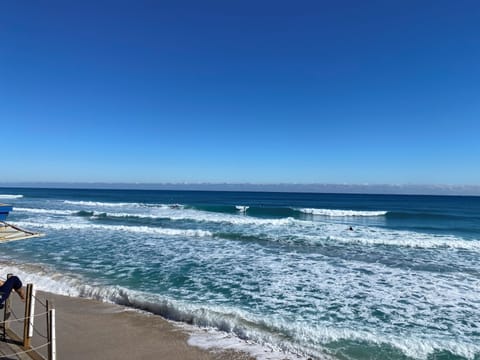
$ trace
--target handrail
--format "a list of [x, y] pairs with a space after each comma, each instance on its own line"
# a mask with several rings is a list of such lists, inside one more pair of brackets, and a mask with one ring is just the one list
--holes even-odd
[[[19, 352], [7, 355], [0, 355], [0, 357], [8, 357], [20, 354], [28, 354], [32, 359], [39, 360], [45, 360], [45, 357], [40, 354], [37, 350], [48, 346], [48, 360], [56, 360], [55, 311], [48, 300], [44, 303], [38, 299], [33, 288], [33, 284], [27, 284], [25, 304], [25, 317], [17, 317], [10, 305], [11, 298], [9, 297], [5, 302], [4, 319], [0, 322], [0, 326], [3, 326], [4, 336], [8, 333], [9, 337], [21, 341], [24, 350]], [[34, 324], [34, 319], [40, 316], [46, 316], [47, 332], [46, 337]], [[14, 322], [20, 322], [23, 321], [23, 338], [16, 333], [8, 326]], [[30, 342], [35, 333], [39, 336], [47, 341], [41, 345], [34, 347], [30, 346]], [[35, 299], [45, 311], [34, 315]], [[10, 273], [7, 277], [11, 277]]]
[[2, 223], [6, 226], [8, 226], [18, 231], [20, 231], [30, 235], [34, 235], [37, 234], [37, 233], [26, 230], [9, 223], [8, 223], [4, 221], [0, 221], [0, 223]]

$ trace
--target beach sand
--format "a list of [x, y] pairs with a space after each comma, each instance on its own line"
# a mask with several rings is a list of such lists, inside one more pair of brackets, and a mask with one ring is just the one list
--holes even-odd
[[[39, 291], [36, 298], [43, 302], [45, 298], [53, 302], [56, 310], [57, 358], [70, 360], [97, 359], [107, 360], [114, 359], [133, 359], [152, 360], [162, 359], [235, 360], [250, 360], [254, 358], [245, 353], [225, 350], [207, 351], [187, 344], [188, 334], [181, 327], [158, 316], [134, 311], [122, 306], [87, 299], [63, 296]], [[13, 308], [19, 315], [22, 310], [22, 305], [17, 296], [12, 295]], [[35, 334], [31, 345], [37, 346], [46, 341]], [[35, 327], [43, 330], [44, 318], [40, 317], [35, 319]], [[40, 314], [42, 310], [37, 304], [35, 313]], [[40, 352], [46, 355], [44, 349]]]

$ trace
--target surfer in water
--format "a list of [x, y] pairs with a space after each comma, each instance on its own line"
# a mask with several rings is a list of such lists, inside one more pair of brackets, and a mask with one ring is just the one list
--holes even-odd
[[16, 293], [17, 293], [22, 300], [23, 302], [25, 299], [25, 294], [22, 288], [23, 285], [20, 279], [16, 276], [11, 276], [5, 281], [4, 282], [0, 280], [0, 309], [4, 307], [4, 304], [7, 299], [10, 295], [13, 289]]

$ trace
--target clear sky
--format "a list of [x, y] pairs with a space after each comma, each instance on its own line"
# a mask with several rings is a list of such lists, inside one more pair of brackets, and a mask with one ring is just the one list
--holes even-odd
[[1, 1], [0, 6], [0, 135], [2, 151], [0, 181], [196, 182], [311, 183], [409, 183], [480, 184], [480, 1], [247, 1], [132, 1]]

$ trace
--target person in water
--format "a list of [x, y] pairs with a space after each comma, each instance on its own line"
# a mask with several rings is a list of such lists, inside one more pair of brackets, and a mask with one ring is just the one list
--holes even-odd
[[4, 307], [4, 303], [8, 298], [13, 290], [17, 293], [22, 300], [23, 302], [25, 299], [25, 294], [22, 288], [23, 285], [20, 279], [16, 276], [11, 276], [5, 281], [4, 282], [0, 280], [0, 309]]

